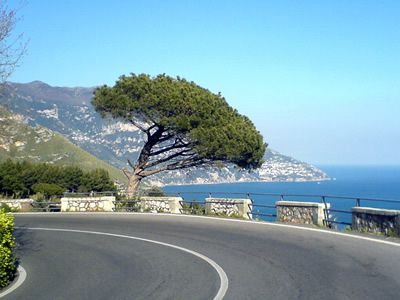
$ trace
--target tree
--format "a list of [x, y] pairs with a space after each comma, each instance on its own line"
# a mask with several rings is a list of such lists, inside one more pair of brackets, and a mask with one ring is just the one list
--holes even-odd
[[82, 176], [81, 183], [78, 190], [81, 192], [88, 192], [93, 191], [97, 192], [106, 191], [114, 191], [115, 187], [113, 181], [111, 180], [107, 171], [103, 169], [96, 169], [86, 173]]
[[27, 42], [24, 39], [23, 34], [13, 35], [13, 32], [18, 21], [17, 12], [15, 9], [9, 9], [8, 5], [6, 0], [0, 0], [0, 82], [3, 83], [11, 74], [17, 66], [20, 60], [26, 51]]
[[64, 191], [65, 193], [65, 189], [59, 185], [51, 183], [37, 183], [32, 186], [33, 191], [36, 193], [40, 193], [44, 195], [45, 199], [49, 199], [55, 196], [59, 196], [63, 194]]
[[26, 192], [26, 189], [22, 183], [18, 180], [17, 176], [11, 175], [7, 175], [2, 178], [1, 186], [2, 190], [2, 192], [6, 195], [10, 195], [13, 197], [23, 196]]
[[103, 117], [107, 116], [133, 124], [145, 134], [146, 139], [143, 147], [135, 164], [128, 160], [131, 170], [123, 170], [128, 179], [128, 195], [133, 195], [137, 190], [140, 183], [143, 178], [165, 171], [189, 168], [197, 166], [208, 166], [219, 162], [226, 163], [232, 163], [242, 168], [250, 169], [260, 167], [266, 147], [262, 137], [250, 120], [229, 106], [223, 97], [184, 79], [161, 75], [154, 77], [144, 74], [132, 75], [120, 77], [113, 87], [103, 86], [95, 90], [92, 102], [97, 112], [101, 113]]
[[96, 169], [91, 171], [85, 172], [76, 166], [59, 166], [43, 163], [33, 163], [26, 161], [13, 161], [10, 159], [0, 163], [0, 194], [11, 195], [15, 197], [25, 197], [35, 193], [41, 193], [48, 197], [54, 195], [59, 195], [66, 191], [95, 191], [99, 192], [104, 191], [113, 191], [116, 189], [107, 171], [103, 169]]

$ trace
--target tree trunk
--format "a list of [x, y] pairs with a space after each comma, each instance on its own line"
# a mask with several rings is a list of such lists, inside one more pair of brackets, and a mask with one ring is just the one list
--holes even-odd
[[127, 195], [129, 198], [133, 198], [137, 193], [142, 177], [137, 175], [131, 175], [128, 182]]

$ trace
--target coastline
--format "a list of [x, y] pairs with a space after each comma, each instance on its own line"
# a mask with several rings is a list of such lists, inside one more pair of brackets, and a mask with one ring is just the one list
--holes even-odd
[[252, 181], [240, 181], [220, 182], [210, 182], [198, 183], [194, 183], [186, 184], [188, 183], [182, 184], [169, 184], [158, 186], [162, 188], [164, 188], [163, 187], [186, 186], [195, 186], [199, 185], [200, 186], [209, 185], [230, 184], [236, 184], [257, 183], [308, 183], [317, 182], [330, 181], [334, 178], [327, 177], [329, 178], [314, 179], [306, 180], [276, 180], [270, 181], [266, 180]]

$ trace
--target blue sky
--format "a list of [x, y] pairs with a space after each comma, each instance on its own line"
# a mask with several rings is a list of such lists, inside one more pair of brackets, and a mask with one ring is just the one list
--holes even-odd
[[[93, 86], [113, 83], [121, 74], [138, 73], [180, 75], [215, 92], [221, 92], [232, 106], [251, 118], [272, 148], [305, 161], [317, 164], [400, 164], [400, 1], [345, 0], [323, 1], [166, 1], [64, 1], [30, 0], [19, 11], [23, 17], [15, 32], [23, 32], [29, 40], [28, 52], [21, 65], [9, 80], [17, 82], [40, 80], [56, 86]], [[9, 1], [10, 6], [20, 6], [20, 1]]]

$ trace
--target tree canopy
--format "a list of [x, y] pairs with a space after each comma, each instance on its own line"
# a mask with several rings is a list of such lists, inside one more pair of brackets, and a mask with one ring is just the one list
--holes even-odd
[[100, 191], [110, 191], [116, 189], [106, 170], [98, 169], [86, 172], [82, 171], [79, 167], [73, 166], [58, 166], [42, 163], [33, 163], [26, 161], [17, 161], [7, 160], [0, 163], [0, 195], [4, 195], [16, 197], [26, 197], [39, 192], [45, 194], [46, 197], [57, 196], [66, 191], [77, 191], [81, 192]]
[[187, 168], [202, 165], [208, 165], [218, 162], [232, 163], [242, 168], [253, 169], [261, 165], [266, 146], [261, 135], [250, 120], [233, 109], [220, 94], [215, 94], [206, 89], [179, 77], [175, 78], [163, 74], [154, 77], [144, 74], [125, 76], [120, 77], [113, 87], [103, 86], [95, 90], [92, 102], [97, 111], [104, 115], [130, 123], [145, 133], [146, 139], [136, 164], [129, 163], [133, 169], [132, 173], [124, 170], [129, 180], [138, 181], [145, 177], [167, 170], [173, 170]]

